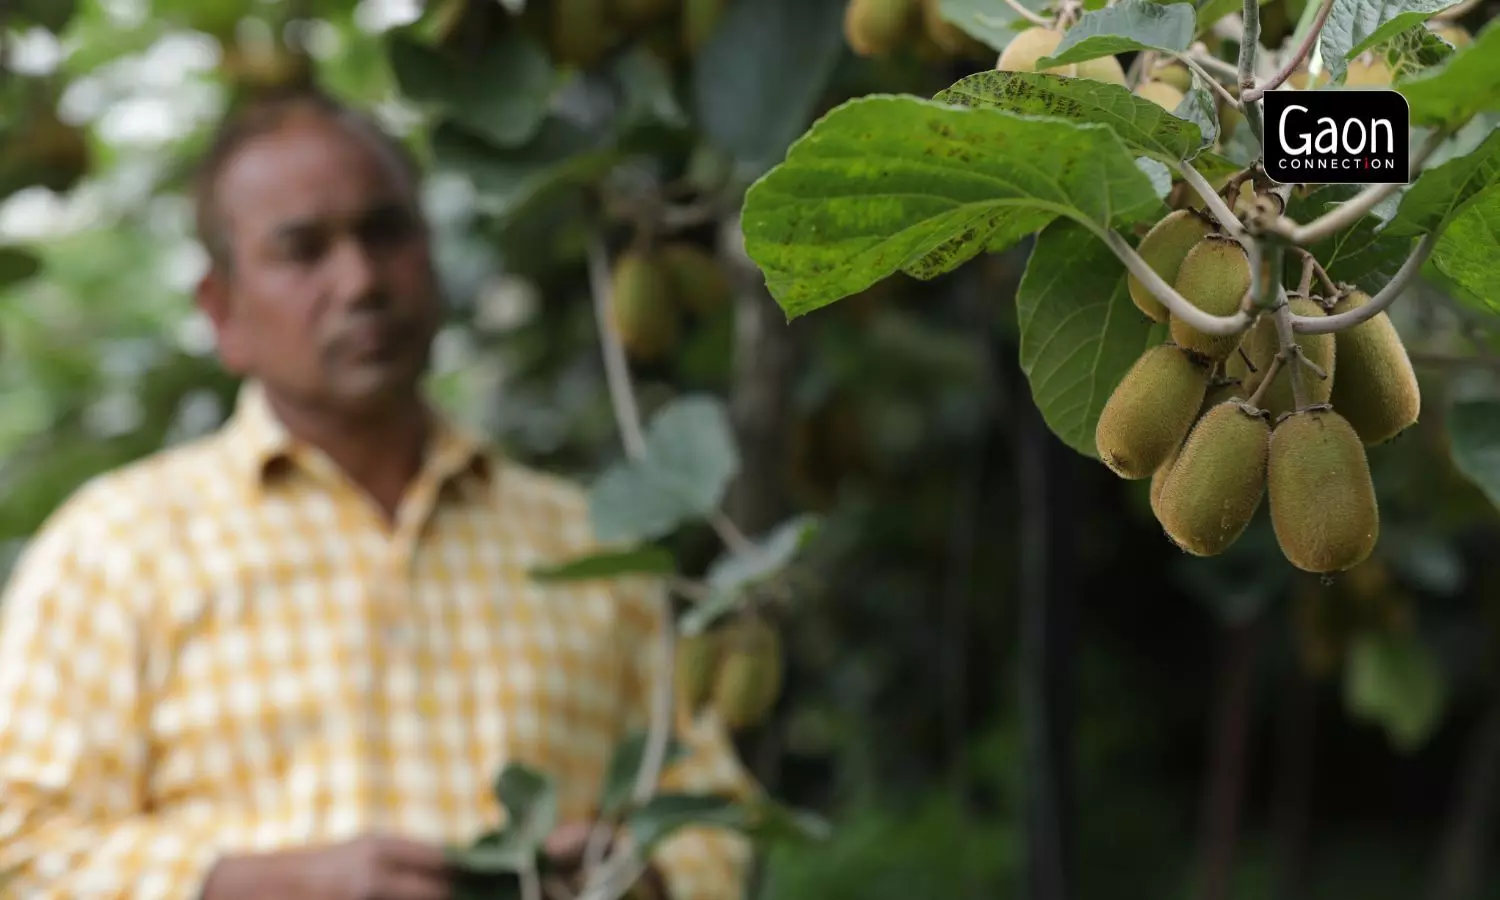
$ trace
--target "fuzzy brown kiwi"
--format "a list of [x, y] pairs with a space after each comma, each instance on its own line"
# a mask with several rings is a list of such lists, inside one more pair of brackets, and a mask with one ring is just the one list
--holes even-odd
[[[1329, 403], [1336, 382], [1335, 368], [1339, 361], [1335, 334], [1295, 334], [1295, 339], [1305, 357], [1320, 368], [1328, 376], [1322, 379], [1309, 367], [1301, 366], [1300, 373], [1307, 405], [1314, 406]], [[1295, 406], [1291, 383], [1291, 367], [1294, 361], [1288, 360], [1279, 369], [1273, 381], [1264, 394], [1260, 405], [1272, 415], [1273, 420], [1293, 410]], [[1288, 302], [1289, 312], [1302, 317], [1321, 317], [1327, 314], [1318, 303], [1307, 298], [1293, 297]], [[1268, 315], [1265, 320], [1271, 331], [1262, 340], [1271, 344], [1270, 355], [1274, 355], [1279, 345], [1275, 332], [1274, 319]]]
[[1197, 415], [1207, 390], [1211, 368], [1168, 342], [1148, 349], [1127, 372], [1106, 402], [1096, 426], [1096, 449], [1101, 460], [1118, 475], [1131, 480], [1148, 478], [1164, 463], [1186, 435]]
[[1242, 403], [1231, 398], [1210, 408], [1192, 429], [1160, 490], [1158, 518], [1169, 536], [1181, 549], [1195, 556], [1212, 556], [1223, 552], [1240, 537], [1258, 508], [1264, 495], [1271, 426], [1265, 413], [1250, 414]]
[[[1252, 277], [1248, 257], [1243, 247], [1234, 239], [1211, 233], [1193, 247], [1184, 258], [1173, 285], [1181, 296], [1203, 312], [1217, 316], [1229, 316], [1238, 311], [1245, 295], [1251, 286]], [[1175, 315], [1170, 322], [1171, 338], [1179, 346], [1215, 361], [1227, 358], [1241, 342], [1242, 334], [1207, 335], [1192, 328]]]
[[1363, 443], [1350, 423], [1333, 409], [1317, 408], [1294, 413], [1276, 423], [1270, 439], [1267, 478], [1269, 503], [1274, 532], [1284, 556], [1298, 569], [1319, 574], [1343, 571], [1356, 566], [1370, 556], [1379, 538], [1378, 506]]
[[[1136, 251], [1148, 265], [1169, 284], [1173, 284], [1188, 253], [1203, 239], [1216, 230], [1210, 220], [1190, 208], [1171, 212], [1156, 223], [1140, 241]], [[1127, 287], [1132, 300], [1141, 311], [1156, 322], [1169, 322], [1168, 310], [1132, 272], [1127, 275]]]
[[[1374, 317], [1335, 334], [1339, 372], [1329, 401], [1350, 423], [1367, 446], [1386, 442], [1418, 421], [1421, 405], [1419, 384], [1402, 340], [1386, 312], [1382, 311]], [[1352, 291], [1333, 307], [1334, 314], [1355, 310], [1368, 304], [1371, 299], [1364, 291]]]

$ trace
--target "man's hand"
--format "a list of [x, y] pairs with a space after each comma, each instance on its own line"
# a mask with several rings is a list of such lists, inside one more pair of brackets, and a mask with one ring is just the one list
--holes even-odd
[[390, 836], [372, 835], [325, 847], [225, 858], [213, 869], [208, 878], [200, 900], [236, 900], [277, 896], [278, 900], [449, 900], [452, 892], [451, 875], [443, 848]]

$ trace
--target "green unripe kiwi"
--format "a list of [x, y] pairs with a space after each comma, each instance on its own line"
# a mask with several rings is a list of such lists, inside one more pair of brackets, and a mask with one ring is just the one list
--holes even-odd
[[[1251, 286], [1252, 278], [1248, 257], [1242, 246], [1233, 239], [1214, 234], [1206, 237], [1191, 248], [1184, 258], [1174, 281], [1174, 287], [1182, 297], [1204, 312], [1216, 316], [1229, 316], [1238, 311], [1245, 295]], [[1175, 316], [1170, 321], [1171, 338], [1179, 346], [1213, 360], [1224, 360], [1241, 343], [1241, 334], [1217, 336], [1202, 334]]]
[[1158, 517], [1169, 537], [1183, 550], [1197, 556], [1212, 556], [1223, 552], [1241, 536], [1262, 501], [1265, 489], [1271, 427], [1267, 416], [1248, 414], [1240, 402], [1230, 399], [1210, 408], [1192, 429], [1161, 488], [1158, 503]]
[[1157, 63], [1153, 68], [1149, 77], [1150, 81], [1159, 82], [1170, 86], [1184, 94], [1193, 87], [1192, 74], [1184, 64], [1174, 60]]
[[1078, 77], [1125, 86], [1127, 82], [1126, 73], [1116, 57], [1112, 56], [1104, 56], [1078, 63]]
[[[1157, 222], [1140, 241], [1136, 251], [1148, 265], [1170, 285], [1174, 283], [1184, 259], [1193, 248], [1215, 229], [1213, 224], [1203, 216], [1190, 209], [1175, 210]], [[1134, 274], [1127, 274], [1127, 284], [1130, 295], [1136, 306], [1155, 322], [1169, 322], [1168, 310]]]
[[907, 33], [915, 24], [918, 11], [917, 0], [848, 0], [844, 18], [844, 31], [847, 43], [858, 56], [870, 58], [878, 58], [890, 55], [903, 45]]
[[[1298, 364], [1306, 402], [1310, 406], [1329, 403], [1334, 387], [1337, 346], [1334, 334], [1311, 334], [1297, 333], [1294, 338], [1306, 359], [1318, 366], [1329, 377], [1321, 378], [1309, 367]], [[1260, 406], [1271, 414], [1273, 420], [1294, 410], [1295, 406], [1291, 383], [1292, 360], [1288, 360], [1280, 368], [1275, 378], [1262, 397]], [[1289, 312], [1302, 317], [1322, 317], [1327, 315], [1320, 305], [1308, 298], [1294, 297], [1288, 301]], [[1261, 343], [1270, 343], [1269, 353], [1259, 345], [1256, 350], [1268, 360], [1274, 355], [1279, 346], [1273, 318], [1268, 315], [1263, 323], [1271, 328], [1269, 334], [1261, 337]]]
[[783, 669], [780, 636], [769, 624], [757, 619], [749, 619], [729, 625], [722, 638], [722, 655], [712, 692], [711, 701], [722, 721], [730, 730], [738, 731], [761, 723], [774, 706], [781, 692]]
[[[1421, 405], [1419, 385], [1410, 360], [1399, 335], [1387, 314], [1382, 312], [1373, 318], [1335, 334], [1339, 374], [1329, 401], [1357, 432], [1366, 446], [1383, 443], [1417, 422]], [[1371, 298], [1365, 292], [1355, 291], [1340, 300], [1332, 310], [1336, 314], [1357, 309], [1369, 303]]]
[[677, 658], [674, 673], [679, 703], [693, 716], [711, 697], [719, 665], [721, 635], [716, 632], [706, 632], [701, 634], [681, 637], [677, 645]]
[[1148, 478], [1165, 462], [1187, 434], [1197, 416], [1207, 389], [1211, 368], [1168, 342], [1149, 349], [1140, 357], [1116, 387], [1101, 412], [1096, 429], [1096, 446], [1100, 459], [1118, 475], [1131, 480]]
[[1148, 81], [1138, 86], [1134, 92], [1140, 97], [1151, 101], [1160, 106], [1168, 112], [1174, 112], [1185, 98], [1184, 92], [1171, 85], [1161, 81]]
[[[1038, 26], [1021, 32], [1011, 39], [998, 58], [995, 68], [1000, 71], [1023, 72], [1034, 72], [1037, 61], [1051, 54], [1062, 41], [1063, 32], [1046, 27]], [[1044, 73], [1076, 77], [1078, 73], [1078, 64], [1069, 64], [1044, 70]]]
[[1274, 532], [1284, 556], [1297, 568], [1314, 573], [1330, 573], [1348, 570], [1368, 558], [1379, 539], [1379, 511], [1364, 446], [1353, 426], [1336, 411], [1324, 408], [1296, 412], [1276, 424], [1271, 436], [1267, 475], [1269, 505]]

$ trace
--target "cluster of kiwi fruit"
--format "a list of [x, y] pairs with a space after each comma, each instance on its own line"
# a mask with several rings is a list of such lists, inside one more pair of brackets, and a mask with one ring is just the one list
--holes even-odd
[[736, 732], [763, 723], [781, 693], [783, 677], [782, 647], [779, 632], [762, 616], [752, 610], [722, 621], [709, 630], [679, 639], [675, 669], [675, 688], [681, 708], [690, 716], [695, 716], [710, 707], [725, 726]]
[[[1298, 334], [1295, 352], [1282, 353], [1274, 315], [1262, 311], [1248, 330], [1229, 336], [1204, 335], [1174, 315], [1132, 273], [1127, 286], [1135, 305], [1152, 321], [1169, 324], [1169, 341], [1145, 350], [1113, 391], [1096, 425], [1096, 447], [1102, 462], [1123, 479], [1151, 479], [1150, 504], [1170, 540], [1192, 556], [1216, 556], [1238, 540], [1267, 495], [1272, 523], [1282, 554], [1297, 568], [1318, 574], [1344, 571], [1367, 559], [1378, 540], [1379, 516], [1365, 448], [1386, 442], [1416, 422], [1420, 409], [1419, 384], [1401, 339], [1385, 312], [1334, 334]], [[1143, 260], [1185, 299], [1209, 315], [1228, 316], [1240, 309], [1253, 281], [1248, 255], [1239, 242], [1223, 234], [1211, 217], [1195, 209], [1173, 210], [1147, 232], [1137, 248]], [[1307, 318], [1341, 313], [1371, 302], [1367, 293], [1341, 285], [1335, 297], [1288, 295], [1290, 312]], [[1294, 366], [1306, 391], [1301, 408], [1295, 403], [1291, 382]]]
[[732, 300], [733, 286], [714, 254], [689, 240], [673, 240], [654, 246], [631, 248], [620, 255], [613, 268], [609, 308], [611, 320], [630, 359], [643, 364], [657, 363], [670, 358], [681, 344], [685, 319], [703, 319], [726, 307]]
[[843, 23], [846, 43], [857, 56], [883, 60], [902, 52], [910, 52], [918, 58], [930, 62], [985, 59], [992, 55], [992, 50], [943, 17], [939, 0], [847, 0]]

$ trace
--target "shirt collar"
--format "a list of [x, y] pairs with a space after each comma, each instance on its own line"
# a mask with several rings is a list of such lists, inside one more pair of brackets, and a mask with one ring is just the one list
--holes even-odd
[[[235, 473], [253, 492], [260, 490], [279, 465], [295, 461], [303, 448], [278, 419], [268, 401], [262, 384], [255, 380], [246, 380], [239, 390], [234, 411], [224, 430], [227, 450], [233, 462]], [[471, 474], [488, 481], [493, 464], [483, 441], [437, 410], [433, 409], [434, 428], [424, 468], [441, 484], [464, 474]]]

